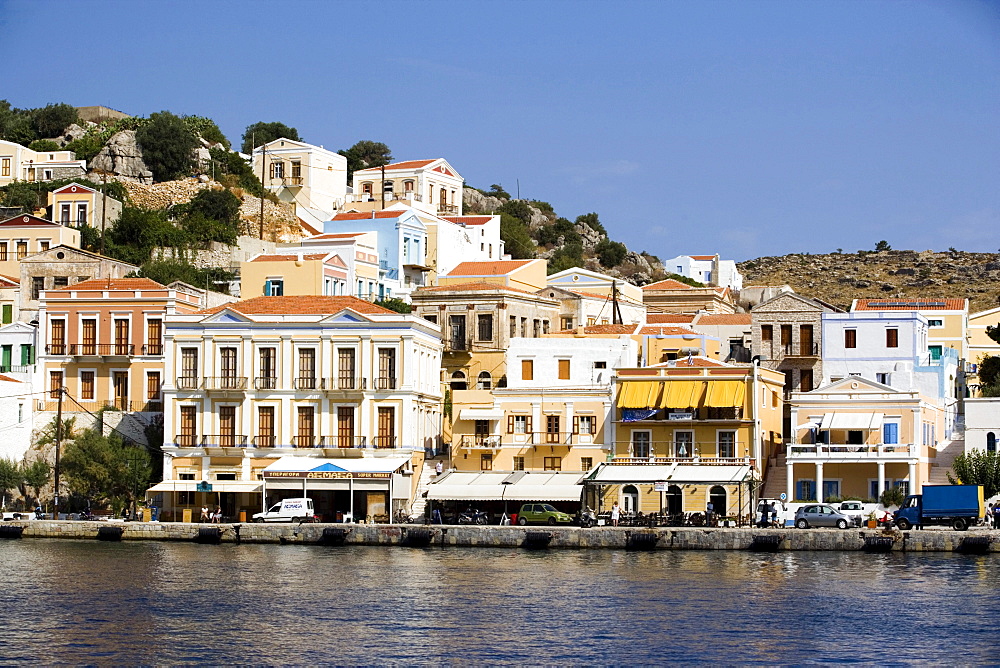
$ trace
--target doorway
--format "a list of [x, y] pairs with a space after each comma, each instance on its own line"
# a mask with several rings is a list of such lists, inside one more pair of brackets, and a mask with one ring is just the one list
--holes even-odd
[[639, 496], [637, 488], [632, 485], [626, 485], [622, 491], [622, 507], [624, 512], [628, 514], [633, 514], [638, 511], [639, 503]]
[[670, 485], [665, 494], [665, 505], [666, 513], [670, 515], [676, 515], [682, 513], [683, 503], [682, 489], [676, 485]]
[[709, 496], [709, 500], [712, 505], [714, 513], [718, 516], [724, 517], [728, 515], [727, 493], [724, 487], [716, 485], [711, 488]]

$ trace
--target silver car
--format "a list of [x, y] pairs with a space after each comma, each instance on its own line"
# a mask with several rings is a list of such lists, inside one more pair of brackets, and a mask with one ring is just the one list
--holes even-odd
[[806, 529], [812, 527], [835, 527], [841, 529], [846, 529], [855, 523], [855, 519], [840, 512], [829, 505], [823, 504], [810, 504], [799, 508], [795, 516], [795, 526], [800, 529]]

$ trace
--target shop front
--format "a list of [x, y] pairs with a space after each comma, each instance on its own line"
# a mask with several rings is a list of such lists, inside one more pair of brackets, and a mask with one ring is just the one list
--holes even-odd
[[549, 503], [557, 509], [572, 515], [580, 511], [582, 488], [580, 484], [584, 474], [579, 472], [476, 472], [452, 471], [435, 480], [428, 488], [427, 497], [433, 518], [437, 510], [443, 522], [457, 521], [457, 515], [470, 507], [486, 512], [492, 524], [498, 523], [505, 513], [508, 517], [518, 511], [522, 504], [529, 502]]
[[156, 484], [148, 490], [146, 496], [148, 505], [157, 508], [158, 518], [162, 521], [189, 521], [198, 522], [201, 518], [201, 509], [206, 508], [213, 513], [217, 507], [222, 509], [222, 521], [229, 522], [247, 521], [258, 508], [262, 486], [262, 482], [228, 480], [223, 481], [168, 480]]

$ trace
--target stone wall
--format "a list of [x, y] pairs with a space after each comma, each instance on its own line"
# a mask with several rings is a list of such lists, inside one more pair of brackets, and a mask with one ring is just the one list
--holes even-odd
[[213, 241], [208, 249], [190, 250], [184, 250], [167, 247], [156, 248], [152, 252], [152, 258], [157, 259], [170, 259], [183, 256], [193, 265], [200, 268], [211, 268], [216, 267], [226, 269], [233, 268], [237, 270], [240, 262], [248, 261], [252, 257], [261, 253], [272, 254], [276, 252], [276, 244], [271, 241], [265, 241], [251, 236], [239, 236], [235, 247]]

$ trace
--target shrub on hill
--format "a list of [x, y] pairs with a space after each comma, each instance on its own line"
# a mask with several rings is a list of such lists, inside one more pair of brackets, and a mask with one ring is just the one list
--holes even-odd
[[149, 120], [136, 131], [136, 140], [143, 153], [143, 160], [154, 176], [154, 180], [162, 182], [175, 179], [190, 172], [192, 165], [192, 152], [199, 145], [196, 136], [181, 118], [167, 111], [150, 114]]
[[236, 275], [226, 270], [218, 268], [198, 268], [183, 260], [152, 260], [144, 264], [135, 275], [153, 280], [165, 285], [179, 280], [194, 286], [227, 293], [229, 281], [234, 280]]
[[296, 128], [290, 127], [280, 122], [266, 122], [260, 121], [247, 126], [242, 136], [241, 152], [250, 155], [255, 148], [279, 138], [284, 138], [296, 141], [302, 141]]
[[506, 251], [514, 259], [533, 259], [536, 254], [536, 247], [526, 224], [518, 218], [506, 213], [501, 213], [500, 228], [500, 236], [504, 242]]

